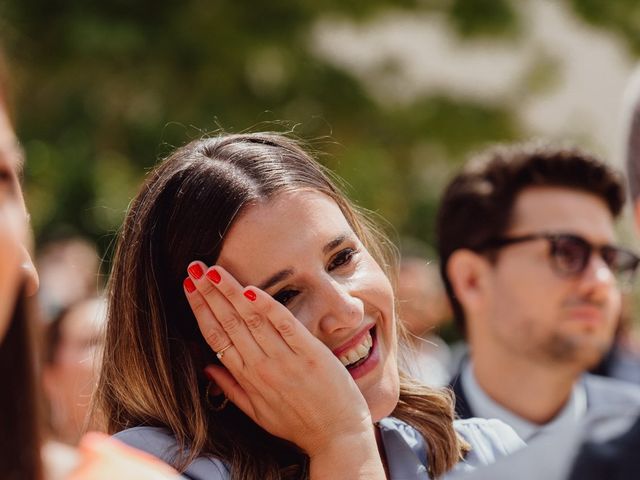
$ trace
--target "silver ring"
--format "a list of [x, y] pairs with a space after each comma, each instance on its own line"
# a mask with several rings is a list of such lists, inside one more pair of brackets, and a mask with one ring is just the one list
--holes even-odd
[[216, 354], [217, 357], [220, 361], [223, 358], [225, 351], [234, 346], [232, 345], [234, 344], [229, 344], [218, 352]]

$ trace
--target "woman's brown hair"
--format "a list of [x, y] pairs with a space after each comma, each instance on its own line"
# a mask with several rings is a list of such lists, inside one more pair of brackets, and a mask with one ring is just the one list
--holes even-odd
[[[383, 268], [391, 269], [394, 262], [390, 245], [361, 211], [353, 207], [332, 181], [329, 174], [293, 140], [277, 134], [257, 133], [219, 136], [195, 141], [176, 151], [150, 173], [141, 190], [131, 205], [118, 240], [109, 287], [109, 309], [103, 365], [96, 394], [96, 408], [110, 433], [141, 425], [164, 427], [173, 433], [183, 452], [172, 464], [180, 470], [201, 454], [212, 455], [228, 464], [233, 479], [307, 478], [308, 457], [289, 442], [270, 435], [232, 405], [219, 412], [212, 411], [207, 402], [207, 382], [201, 373], [204, 366], [217, 360], [203, 339], [183, 293], [182, 282], [188, 264], [196, 258], [210, 265], [216, 263], [228, 230], [243, 208], [252, 202], [271, 198], [285, 191], [307, 189], [326, 194], [336, 202], [356, 233]], [[450, 394], [413, 384], [402, 376], [400, 398], [393, 415], [415, 427], [428, 442], [430, 469], [436, 477], [449, 469], [459, 460], [463, 446], [453, 427], [454, 414]]]
[[[40, 411], [37, 399], [36, 362], [34, 343], [34, 330], [23, 293], [21, 291], [6, 333], [0, 341], [0, 383], [4, 389], [0, 397], [0, 470], [3, 480], [38, 480], [42, 478], [40, 448], [41, 444], [40, 425]], [[1, 301], [11, 301], [9, 298]]]

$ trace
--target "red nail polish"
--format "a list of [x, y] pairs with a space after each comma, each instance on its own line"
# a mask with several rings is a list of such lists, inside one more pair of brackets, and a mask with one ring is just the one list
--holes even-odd
[[251, 290], [248, 290], [244, 292], [244, 296], [252, 302], [256, 300], [257, 296], [255, 292]]
[[183, 281], [184, 286], [188, 293], [193, 293], [196, 289], [195, 285], [189, 276]]
[[202, 268], [199, 263], [195, 263], [188, 267], [188, 271], [190, 275], [197, 279], [200, 279], [204, 273]]
[[221, 277], [219, 273], [214, 269], [210, 269], [206, 274], [207, 278], [210, 279], [213, 283], [217, 284], [221, 281]]

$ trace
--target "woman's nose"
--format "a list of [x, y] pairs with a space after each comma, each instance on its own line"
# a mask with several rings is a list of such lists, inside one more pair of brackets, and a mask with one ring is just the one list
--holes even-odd
[[325, 289], [321, 297], [325, 307], [320, 319], [319, 327], [325, 333], [330, 333], [345, 328], [349, 329], [359, 326], [362, 321], [364, 314], [364, 306], [362, 300], [354, 295], [354, 291], [347, 286], [333, 280]]

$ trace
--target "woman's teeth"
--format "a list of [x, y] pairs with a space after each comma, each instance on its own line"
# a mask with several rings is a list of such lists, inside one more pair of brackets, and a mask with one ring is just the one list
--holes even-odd
[[344, 353], [339, 356], [339, 359], [345, 367], [349, 366], [367, 357], [371, 349], [372, 345], [372, 338], [369, 330], [363, 338], [360, 344], [356, 345], [351, 349]]

